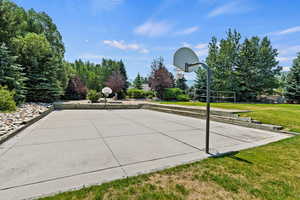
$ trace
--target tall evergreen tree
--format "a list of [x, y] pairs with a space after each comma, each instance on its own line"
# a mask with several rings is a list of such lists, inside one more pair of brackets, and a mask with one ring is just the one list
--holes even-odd
[[276, 57], [278, 54], [277, 50], [272, 48], [270, 41], [266, 37], [261, 40], [257, 37], [253, 37], [250, 39], [246, 39], [242, 45], [241, 49], [239, 53], [238, 61], [235, 72], [236, 76], [235, 82], [238, 84], [236, 90], [239, 100], [246, 101], [255, 101], [257, 96], [263, 94], [271, 94], [275, 88], [276, 88], [280, 85], [276, 76], [280, 74], [281, 68], [278, 64]]
[[44, 34], [51, 47], [52, 58], [56, 60], [57, 69], [56, 71], [57, 75], [56, 77], [60, 83], [61, 87], [65, 87], [67, 82], [66, 77], [66, 72], [64, 68], [64, 62], [63, 64], [65, 49], [64, 44], [62, 40], [62, 37], [56, 26], [53, 22], [50, 16], [49, 16], [44, 12], [36, 12], [35, 10], [31, 9], [27, 11], [27, 30], [28, 32], [32, 32], [38, 34]]
[[133, 84], [134, 88], [138, 89], [142, 89], [142, 83], [143, 85], [142, 81], [142, 78], [139, 73], [138, 74], [134, 81], [133, 80]]
[[257, 78], [257, 74], [259, 70], [257, 66], [258, 61], [259, 47], [259, 39], [257, 38], [254, 38], [250, 39], [245, 39], [244, 43], [242, 45], [239, 55], [239, 60], [236, 69], [236, 73], [235, 71], [236, 76], [235, 81], [236, 81], [238, 86], [235, 91], [238, 95], [240, 101], [251, 101], [255, 100], [257, 95], [257, 90], [256, 92], [257, 87], [256, 85], [260, 82]]
[[22, 35], [24, 35], [27, 31], [27, 21], [26, 11], [22, 8], [18, 6], [14, 3], [8, 0], [0, 0], [0, 44], [4, 43], [4, 41], [9, 48], [11, 47], [11, 40], [16, 37]]
[[125, 66], [122, 60], [121, 60], [118, 62], [119, 66], [119, 70], [121, 74], [122, 74], [125, 81], [124, 88], [122, 89], [126, 92], [129, 86], [128, 78]]
[[[243, 43], [240, 43], [241, 35], [236, 31], [228, 30], [226, 38], [221, 40], [219, 44], [216, 38], [214, 36], [209, 44], [209, 53], [206, 62], [213, 72], [212, 89], [216, 91], [225, 91], [236, 92], [238, 100], [243, 101], [254, 101], [258, 95], [267, 94], [271, 94], [279, 85], [277, 77], [280, 73], [281, 69], [276, 58], [278, 55], [278, 51], [272, 47], [270, 40], [266, 37], [261, 40], [257, 37], [253, 37], [249, 39], [245, 39]], [[201, 88], [199, 84], [195, 88]]]
[[5, 86], [7, 86], [9, 90], [14, 90], [15, 94], [14, 98], [17, 104], [23, 103], [25, 99], [25, 87], [24, 82], [26, 79], [24, 75], [24, 73], [22, 73], [22, 69], [20, 65], [16, 63], [17, 57], [15, 56], [11, 56], [9, 51], [5, 44], [3, 43], [0, 47], [0, 85]]
[[236, 86], [236, 82], [234, 80], [234, 72], [236, 64], [238, 59], [238, 55], [240, 47], [240, 43], [241, 35], [235, 30], [233, 31], [229, 28], [225, 39], [221, 39], [219, 45], [217, 40], [214, 36], [209, 44], [209, 53], [206, 59], [208, 66], [212, 69], [214, 77], [212, 83], [212, 87], [214, 90], [225, 91], [230, 91], [234, 90]]
[[197, 99], [204, 102], [205, 100], [206, 102], [206, 97], [207, 79], [207, 73], [205, 69], [199, 68], [196, 72], [196, 79], [194, 85], [194, 91], [191, 91], [191, 92], [195, 99]]
[[279, 54], [277, 49], [273, 48], [271, 44], [271, 41], [266, 37], [264, 37], [260, 42], [259, 48], [259, 52], [258, 57], [259, 63], [257, 66], [259, 69], [259, 73], [257, 74], [258, 78], [258, 81], [259, 79], [261, 84], [257, 87], [262, 89], [257, 91], [259, 95], [264, 94], [272, 94], [274, 90], [274, 89], [279, 87], [279, 82], [277, 78], [277, 76], [281, 74], [279, 73], [283, 70], [281, 66], [279, 66], [279, 61], [276, 59]]
[[300, 103], [300, 53], [298, 53], [297, 58], [293, 61], [293, 65], [287, 77], [287, 83], [286, 87], [285, 96], [290, 103]]
[[175, 83], [175, 87], [182, 89], [184, 91], [188, 89], [188, 85], [186, 83], [187, 81], [184, 76], [183, 77], [177, 78]]
[[59, 68], [60, 64], [58, 60], [53, 56], [51, 46], [44, 35], [40, 35], [33, 33], [29, 33], [23, 37], [18, 37], [13, 40], [13, 44], [15, 49], [19, 56], [17, 60], [24, 67], [24, 71], [28, 79], [25, 83], [28, 89], [26, 99], [29, 101], [52, 102], [58, 99], [62, 94], [62, 88], [60, 87], [60, 83], [57, 77], [57, 72]]

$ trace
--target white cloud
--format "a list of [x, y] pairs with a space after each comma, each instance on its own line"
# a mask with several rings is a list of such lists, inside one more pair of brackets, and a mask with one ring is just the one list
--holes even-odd
[[91, 60], [89, 59], [94, 60], [99, 60], [105, 57], [106, 56], [96, 54], [86, 53], [84, 54], [83, 54], [80, 56], [78, 56], [82, 59], [87, 60]]
[[279, 48], [279, 53], [283, 55], [294, 54], [295, 54], [299, 52], [300, 52], [300, 45], [296, 45], [292, 46], [288, 46]]
[[187, 47], [191, 47], [192, 45], [186, 42], [182, 42], [182, 44], [181, 42], [182, 46]]
[[188, 35], [193, 33], [199, 30], [199, 27], [197, 26], [192, 26], [194, 27], [190, 27], [181, 31], [176, 32], [176, 35]]
[[199, 57], [203, 57], [202, 58], [207, 56], [208, 54], [208, 44], [206, 43], [200, 43], [196, 45], [195, 46], [191, 44], [186, 42], [182, 42], [181, 45], [185, 47], [188, 47], [193, 49], [194, 48], [196, 49], [195, 52]]
[[281, 56], [277, 57], [277, 60], [280, 62], [290, 62], [296, 58], [297, 57], [290, 57]]
[[100, 10], [111, 10], [113, 9], [124, 2], [124, 0], [91, 0], [91, 6], [93, 11], [96, 12]]
[[196, 51], [196, 54], [200, 57], [206, 57], [208, 54], [208, 49], [207, 48], [205, 49], [201, 49], [203, 50]]
[[197, 49], [201, 49], [208, 48], [208, 44], [206, 43], [200, 43], [194, 47]]
[[149, 52], [149, 50], [147, 49], [142, 49], [141, 48], [140, 53], [148, 54]]
[[138, 44], [133, 43], [131, 44], [127, 44], [123, 41], [111, 40], [104, 40], [103, 43], [111, 47], [113, 47], [123, 50], [130, 50], [139, 51], [141, 53], [149, 53], [149, 50], [142, 47]]
[[248, 11], [252, 9], [244, 3], [246, 2], [241, 3], [240, 1], [233, 1], [226, 4], [220, 5], [222, 6], [217, 7], [210, 12], [209, 12], [207, 16], [210, 18], [215, 17], [220, 15], [229, 14], [234, 14], [243, 13]]
[[300, 26], [296, 26], [294, 27], [293, 27], [286, 29], [276, 32], [270, 34], [277, 35], [284, 35], [292, 33], [300, 32]]
[[169, 23], [165, 21], [157, 21], [159, 22], [152, 21], [148, 21], [143, 24], [139, 26], [134, 29], [134, 33], [138, 34], [139, 35], [143, 35], [152, 37], [161, 36], [166, 34], [169, 33], [172, 27], [173, 26]]

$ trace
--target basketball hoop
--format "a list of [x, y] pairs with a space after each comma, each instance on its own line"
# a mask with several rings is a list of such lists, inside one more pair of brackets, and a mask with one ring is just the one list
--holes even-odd
[[204, 63], [200, 62], [198, 57], [195, 52], [191, 49], [186, 47], [184, 47], [177, 50], [174, 55], [173, 64], [175, 66], [181, 70], [185, 72], [194, 72], [200, 67], [204, 67], [207, 71], [207, 91], [206, 89], [207, 95], [207, 99], [206, 97], [207, 102], [206, 123], [206, 153], [209, 153], [209, 146], [210, 126], [210, 89], [211, 75], [211, 71], [209, 67]]
[[105, 100], [105, 108], [106, 106], [107, 102], [107, 98], [111, 93], [112, 95], [112, 91], [113, 92], [111, 88], [107, 87], [106, 87], [102, 89], [102, 93], [104, 94]]

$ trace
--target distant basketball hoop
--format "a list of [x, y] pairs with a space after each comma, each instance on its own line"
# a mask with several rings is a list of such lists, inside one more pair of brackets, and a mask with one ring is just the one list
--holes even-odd
[[112, 91], [113, 92], [111, 88], [107, 87], [106, 87], [102, 89], [102, 93], [104, 94], [105, 98], [105, 108], [106, 106], [107, 102], [107, 98], [111, 93], [112, 95]]

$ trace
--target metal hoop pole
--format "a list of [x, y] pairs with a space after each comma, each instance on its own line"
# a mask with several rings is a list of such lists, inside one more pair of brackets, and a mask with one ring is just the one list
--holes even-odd
[[210, 139], [209, 141], [210, 133], [210, 91], [211, 75], [211, 71], [207, 66], [207, 92], [206, 90], [207, 94], [207, 104], [206, 121], [206, 152], [208, 155], [209, 151], [209, 143]]
[[207, 78], [206, 99], [207, 103], [206, 108], [207, 109], [206, 114], [206, 146], [205, 150], [207, 154], [209, 154], [210, 138], [210, 95], [211, 75], [211, 69], [204, 63], [203, 63], [199, 62], [201, 63], [187, 64], [186, 62], [185, 67], [185, 71], [188, 72], [188, 67], [194, 66], [196, 65], [200, 65], [206, 69], [207, 71]]

